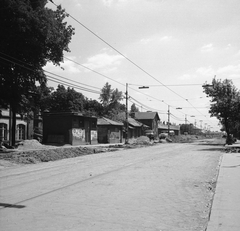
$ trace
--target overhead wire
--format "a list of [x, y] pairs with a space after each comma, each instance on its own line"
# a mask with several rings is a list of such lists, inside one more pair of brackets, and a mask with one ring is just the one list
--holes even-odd
[[[185, 100], [196, 110], [201, 114], [201, 112], [193, 105], [186, 99], [182, 96], [170, 88], [166, 85], [164, 84], [148, 72], [142, 68], [137, 64], [130, 59], [128, 57], [118, 50], [105, 40], [99, 36], [97, 34], [82, 23], [70, 14], [67, 12], [66, 12], [70, 18], [71, 18], [95, 36], [100, 40], [111, 48], [116, 52], [119, 54], [135, 66], [150, 77], [172, 92], [177, 95], [181, 98]], [[59, 6], [53, 2], [55, 1], [52, 0], [49, 0], [51, 3], [57, 7]]]
[[[184, 100], [185, 100], [196, 110], [201, 114], [202, 114], [199, 110], [186, 99], [176, 92], [172, 90], [172, 89], [168, 87], [168, 85], [163, 84], [163, 83], [153, 76], [148, 72], [146, 71], [137, 64], [130, 59], [118, 50], [115, 48], [109, 43], [103, 39], [90, 29], [74, 17], [70, 14], [66, 12], [70, 18], [72, 18], [74, 20], [83, 27], [99, 39], [106, 44], [123, 57], [131, 63], [142, 71], [150, 77], [154, 79], [154, 80], [158, 82], [163, 86], [165, 87], [172, 92], [177, 95]], [[52, 1], [54, 0], [48, 0], [57, 7], [59, 7]], [[105, 75], [104, 77], [106, 77]]]
[[[50, 75], [46, 75], [47, 79], [53, 82], [60, 84], [62, 84], [69, 87], [73, 87], [76, 89], [92, 93], [99, 94], [100, 94], [100, 91], [96, 91], [91, 89], [81, 87], [81, 86], [72, 83], [66, 82], [68, 81], [61, 80]], [[132, 103], [134, 103], [137, 102], [140, 107], [145, 109], [148, 110], [148, 109], [157, 111], [160, 114], [166, 114], [168, 113], [163, 113], [162, 110], [156, 109], [154, 109], [143, 104], [137, 100], [132, 97], [131, 98], [136, 101]], [[20, 64], [15, 61], [10, 60], [1, 56], [0, 57], [0, 58], [6, 61], [10, 62], [14, 64], [22, 67], [29, 70], [34, 71], [36, 71], [31, 68], [27, 67]], [[42, 71], [49, 73], [53, 75], [76, 83], [81, 84], [80, 82], [74, 81], [64, 77], [45, 70]], [[24, 64], [26, 64], [31, 67], [32, 66], [20, 60], [15, 59], [15, 58], [0, 52], [2, 54], [20, 62]], [[140, 91], [135, 90], [137, 89], [132, 88], [132, 89], [145, 95], [147, 94], [145, 94]], [[167, 105], [169, 105], [162, 100], [159, 100], [155, 98], [157, 100], [166, 104]], [[155, 97], [148, 95], [146, 95], [153, 98]], [[178, 120], [180, 119], [178, 118], [174, 118]], [[96, 72], [96, 73], [101, 74], [101, 73]], [[94, 86], [86, 85], [92, 87]], [[82, 84], [85, 85], [87, 84]], [[131, 99], [130, 101], [132, 102]]]
[[[47, 78], [54, 82], [56, 82], [62, 84], [64, 83], [65, 84], [68, 86], [78, 88], [80, 90], [89, 92], [97, 94], [100, 94], [100, 91], [93, 90], [88, 88], [82, 87], [78, 85], [67, 82], [63, 80], [60, 80], [55, 77], [48, 75], [46, 75]], [[16, 62], [17, 61], [13, 61], [4, 57], [0, 56], [0, 59], [7, 61], [11, 63], [19, 66], [28, 70], [35, 72], [36, 71], [31, 68], [25, 66]], [[53, 73], [47, 71], [47, 73], [53, 74], [53, 75], [61, 77], [65, 79], [68, 79], [66, 78], [65, 78], [59, 75], [57, 75]], [[72, 82], [76, 82], [80, 84], [79, 82], [75, 81]], [[22, 61], [19, 62], [23, 63]], [[28, 65], [29, 67], [29, 64]]]

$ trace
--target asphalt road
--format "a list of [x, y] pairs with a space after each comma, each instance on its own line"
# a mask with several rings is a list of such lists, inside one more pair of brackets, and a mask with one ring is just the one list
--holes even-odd
[[0, 229], [6, 231], [10, 230], [23, 231], [43, 231], [54, 230], [58, 231], [115, 230], [124, 230], [185, 231], [206, 230], [213, 194], [213, 190], [218, 171], [219, 163], [222, 155], [218, 146], [193, 144], [160, 144], [151, 147], [96, 154], [46, 163], [5, 168], [0, 171]]

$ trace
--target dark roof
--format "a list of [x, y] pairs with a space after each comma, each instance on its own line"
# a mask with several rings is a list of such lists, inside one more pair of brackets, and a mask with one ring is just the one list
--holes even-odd
[[97, 125], [112, 125], [119, 126], [123, 126], [123, 123], [121, 122], [117, 122], [104, 117], [100, 117], [102, 118], [98, 118], [97, 123]]
[[[159, 129], [168, 129], [168, 125], [166, 124], [159, 123], [158, 126]], [[170, 125], [170, 130], [179, 130], [180, 128], [180, 126], [174, 125]]]
[[130, 117], [128, 119], [128, 123], [134, 127], [142, 127], [143, 125], [143, 124]]
[[81, 112], [45, 112], [44, 111], [43, 116], [56, 116], [54, 117], [58, 116], [56, 117], [71, 116], [75, 116], [88, 118], [92, 118], [96, 119], [96, 116], [94, 116], [86, 115]]
[[147, 120], [152, 119], [152, 121], [155, 117], [156, 116], [157, 116], [157, 120], [160, 120], [159, 116], [157, 112], [135, 112], [135, 119], [140, 120]]

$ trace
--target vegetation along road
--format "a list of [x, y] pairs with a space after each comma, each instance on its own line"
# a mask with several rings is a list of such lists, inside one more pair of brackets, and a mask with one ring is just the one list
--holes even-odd
[[187, 144], [166, 143], [148, 147], [95, 154], [51, 162], [5, 168], [1, 170], [0, 182], [1, 186], [0, 209], [0, 220], [2, 231], [15, 230], [22, 231], [33, 230], [37, 231], [48, 230], [131, 230], [186, 231], [205, 230], [207, 224], [217, 177], [219, 164], [222, 156], [221, 146], [213, 145], [202, 142]]

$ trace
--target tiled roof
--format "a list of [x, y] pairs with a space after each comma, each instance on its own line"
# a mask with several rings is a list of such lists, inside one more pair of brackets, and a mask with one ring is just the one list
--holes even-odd
[[136, 112], [135, 114], [135, 118], [140, 120], [149, 119], [154, 119], [156, 115], [159, 121], [160, 120], [157, 112]]
[[97, 125], [112, 125], [119, 126], [123, 126], [123, 123], [114, 121], [104, 117], [100, 117], [102, 118], [98, 118], [97, 121]]

